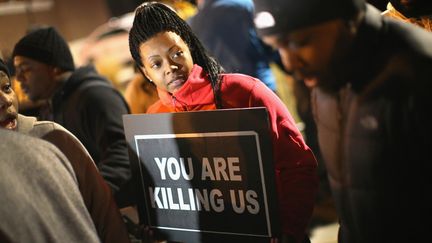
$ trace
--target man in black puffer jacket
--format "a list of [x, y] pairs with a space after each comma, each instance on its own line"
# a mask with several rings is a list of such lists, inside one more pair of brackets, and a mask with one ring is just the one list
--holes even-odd
[[430, 95], [432, 88], [432, 34], [418, 27], [381, 16], [380, 11], [360, 0], [254, 0], [256, 5], [255, 22], [259, 33], [267, 43], [279, 49], [285, 66], [299, 78], [314, 86], [312, 103], [315, 121], [317, 125], [320, 148], [327, 167], [330, 184], [340, 219], [339, 242], [348, 243], [403, 242], [430, 242], [429, 232], [431, 227], [432, 203], [431, 195], [432, 181], [432, 160], [430, 156], [432, 130], [430, 126], [432, 119], [428, 111], [432, 106]]
[[126, 183], [130, 178], [130, 172], [128, 152], [123, 130], [122, 115], [129, 112], [127, 104], [120, 93], [104, 78], [97, 73], [92, 66], [75, 69], [74, 62], [69, 47], [66, 42], [53, 27], [43, 27], [30, 32], [18, 41], [13, 51], [14, 63], [16, 70], [16, 77], [25, 93], [34, 101], [44, 99], [49, 100], [47, 109], [41, 113], [39, 119], [55, 121], [74, 134], [83, 144], [89, 152], [96, 164], [101, 174], [113, 191], [114, 196], [120, 208], [129, 200], [124, 192]]

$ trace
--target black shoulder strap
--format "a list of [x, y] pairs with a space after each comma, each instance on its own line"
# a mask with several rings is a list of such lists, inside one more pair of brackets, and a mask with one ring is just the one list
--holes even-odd
[[[112, 85], [107, 82], [102, 80], [97, 80], [96, 78], [96, 80], [89, 82], [85, 82], [78, 87], [77, 91], [74, 92], [78, 93], [82, 93], [85, 90], [91, 87], [99, 86], [103, 86], [108, 87], [115, 89]], [[77, 92], [78, 91], [80, 92]]]
[[[118, 92], [112, 85], [102, 80], [93, 80], [95, 81], [86, 82], [82, 83], [67, 99], [63, 101], [61, 107], [59, 107], [60, 111], [56, 112], [55, 117], [55, 121], [59, 123], [68, 128], [67, 124], [72, 121], [65, 121], [65, 117], [68, 114], [65, 114], [65, 110], [70, 111], [70, 105], [77, 105], [82, 98], [82, 94], [84, 94], [89, 88], [96, 87], [103, 87], [110, 88], [115, 91]], [[97, 164], [99, 159], [98, 156], [98, 146], [88, 141], [86, 137], [79, 137], [80, 141], [86, 146], [86, 148], [92, 156], [94, 160]], [[80, 121], [73, 121], [73, 125], [74, 124]], [[70, 117], [66, 119], [76, 119], [71, 117]]]
[[97, 86], [102, 86], [109, 87], [115, 89], [110, 84], [104, 81], [100, 80], [94, 80], [96, 81], [86, 82], [82, 83], [67, 99], [67, 101], [62, 101], [62, 106], [58, 108], [61, 110], [55, 113], [54, 115], [54, 119], [57, 123], [61, 124], [65, 124], [64, 121], [64, 115], [62, 111], [65, 107], [67, 107], [69, 103], [76, 104], [76, 100], [79, 99], [82, 93], [89, 88]]

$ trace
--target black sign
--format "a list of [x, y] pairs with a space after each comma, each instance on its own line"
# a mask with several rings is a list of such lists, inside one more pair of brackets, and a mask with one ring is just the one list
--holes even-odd
[[139, 211], [140, 221], [154, 229], [159, 233], [163, 233], [167, 239], [184, 242], [246, 241], [251, 242], [268, 242], [268, 239], [278, 233], [279, 225], [276, 217], [277, 213], [273, 165], [266, 110], [262, 108], [175, 113], [131, 115], [124, 116], [126, 136], [131, 148], [132, 170], [139, 189]]

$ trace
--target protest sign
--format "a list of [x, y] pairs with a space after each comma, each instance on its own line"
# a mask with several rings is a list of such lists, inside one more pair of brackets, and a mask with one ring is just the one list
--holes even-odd
[[262, 242], [279, 232], [271, 141], [269, 137], [269, 128], [266, 108], [252, 108], [193, 112], [131, 115], [123, 116], [127, 140], [130, 146], [132, 172], [138, 189], [139, 216], [142, 223], [149, 226], [170, 240], [185, 242], [206, 242], [219, 241], [232, 242], [237, 241]]

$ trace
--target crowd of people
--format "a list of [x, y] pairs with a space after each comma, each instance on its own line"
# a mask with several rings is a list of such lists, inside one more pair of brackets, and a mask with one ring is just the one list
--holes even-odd
[[[119, 210], [137, 204], [122, 116], [131, 113], [159, 113], [259, 107], [267, 108], [272, 151], [281, 233], [264, 242], [308, 243], [315, 205], [328, 198], [334, 201], [339, 226], [338, 241], [342, 243], [387, 242], [428, 242], [429, 216], [432, 212], [432, 200], [428, 192], [432, 184], [429, 174], [432, 168], [428, 155], [430, 131], [428, 127], [432, 70], [432, 5], [428, 0], [391, 0], [384, 13], [362, 0], [202, 0], [196, 2], [198, 12], [187, 20], [164, 2], [146, 2], [136, 8], [132, 27], [129, 32], [130, 54], [136, 65], [136, 75], [124, 95], [90, 65], [76, 68], [69, 45], [56, 28], [46, 25], [31, 30], [16, 42], [11, 56], [0, 60], [0, 135], [1, 139], [0, 200], [0, 242], [153, 242], [154, 231], [138, 224], [133, 233]], [[279, 97], [270, 63], [275, 63], [296, 80], [297, 111], [290, 111]], [[38, 104], [32, 116], [21, 112], [13, 85], [15, 79], [30, 101]], [[291, 112], [298, 113], [307, 126], [302, 135]]]

